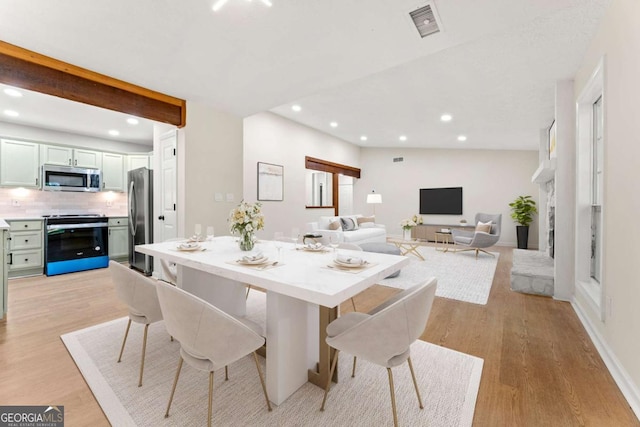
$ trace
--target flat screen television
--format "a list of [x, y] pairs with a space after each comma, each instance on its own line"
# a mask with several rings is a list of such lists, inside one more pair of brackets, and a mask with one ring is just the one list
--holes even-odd
[[420, 203], [419, 214], [442, 214], [459, 215], [463, 213], [462, 204], [462, 187], [451, 187], [449, 188], [434, 188], [420, 189]]

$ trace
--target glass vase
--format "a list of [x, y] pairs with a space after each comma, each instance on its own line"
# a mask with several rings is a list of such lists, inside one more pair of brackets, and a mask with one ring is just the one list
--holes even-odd
[[407, 228], [403, 229], [403, 239], [406, 240], [410, 240], [412, 239], [411, 234], [411, 228]]
[[254, 234], [250, 232], [244, 232], [240, 234], [239, 245], [240, 249], [243, 251], [250, 251], [254, 248], [255, 242], [254, 238]]

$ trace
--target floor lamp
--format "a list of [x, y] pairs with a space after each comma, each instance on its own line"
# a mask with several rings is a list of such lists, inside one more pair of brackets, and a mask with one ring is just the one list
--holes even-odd
[[381, 194], [373, 192], [367, 195], [366, 203], [369, 204], [373, 204], [373, 211], [375, 217], [375, 205], [377, 204], [381, 204], [382, 202], [382, 198]]

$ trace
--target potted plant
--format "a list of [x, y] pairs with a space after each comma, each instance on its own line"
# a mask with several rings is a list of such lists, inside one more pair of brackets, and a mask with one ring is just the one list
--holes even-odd
[[528, 249], [528, 238], [529, 226], [533, 220], [533, 216], [537, 211], [535, 201], [529, 196], [520, 196], [511, 203], [509, 203], [511, 210], [511, 217], [519, 225], [516, 227], [517, 231], [517, 245], [518, 249]]

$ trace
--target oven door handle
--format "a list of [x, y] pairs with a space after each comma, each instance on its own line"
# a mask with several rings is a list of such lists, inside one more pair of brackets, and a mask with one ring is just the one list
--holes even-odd
[[99, 223], [83, 223], [77, 224], [79, 223], [73, 224], [57, 224], [47, 225], [47, 230], [53, 230], [72, 229], [91, 228], [95, 228], [108, 227], [108, 222], [101, 222]]
[[129, 186], [128, 200], [129, 208], [129, 222], [128, 220], [131, 236], [135, 236], [137, 229], [137, 225], [135, 220], [136, 218], [136, 214], [135, 209], [136, 211], [135, 202], [136, 202], [134, 181], [132, 180]]

